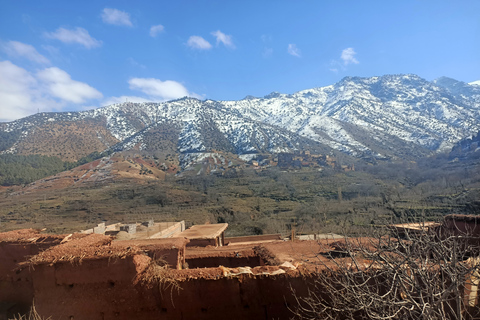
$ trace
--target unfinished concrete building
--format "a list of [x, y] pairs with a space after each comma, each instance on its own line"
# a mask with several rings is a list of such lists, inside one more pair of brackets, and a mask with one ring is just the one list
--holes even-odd
[[226, 223], [221, 223], [219, 224], [215, 224], [195, 225], [177, 235], [179, 237], [183, 237], [189, 240], [188, 246], [213, 246], [217, 247], [219, 246], [223, 246], [225, 242], [225, 231], [229, 225]]
[[81, 233], [85, 234], [89, 234], [93, 233], [98, 234], [103, 234], [116, 237], [122, 232], [128, 234], [128, 239], [149, 239], [172, 238], [185, 230], [185, 221], [175, 222], [159, 222], [155, 223], [152, 219], [141, 223], [116, 223], [105, 226], [105, 223], [101, 223], [92, 229], [82, 230]]

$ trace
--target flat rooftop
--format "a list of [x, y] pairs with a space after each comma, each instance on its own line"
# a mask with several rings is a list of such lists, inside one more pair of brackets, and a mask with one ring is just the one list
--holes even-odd
[[222, 223], [218, 224], [195, 225], [175, 236], [178, 237], [184, 237], [188, 239], [214, 239], [221, 235], [228, 227], [228, 223]]
[[429, 222], [411, 223], [407, 223], [399, 224], [389, 225], [390, 228], [400, 228], [414, 230], [425, 230], [425, 229], [437, 227], [441, 225], [441, 223], [432, 221], [427, 221]]

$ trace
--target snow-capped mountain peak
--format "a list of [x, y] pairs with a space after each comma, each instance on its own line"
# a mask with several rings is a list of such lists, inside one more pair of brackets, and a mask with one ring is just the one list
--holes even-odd
[[[480, 87], [445, 77], [430, 82], [416, 75], [406, 74], [365, 78], [357, 77], [346, 77], [331, 86], [308, 89], [289, 94], [274, 92], [262, 98], [250, 96], [238, 101], [199, 100], [194, 98], [184, 98], [161, 103], [120, 103], [89, 111], [64, 113], [43, 113], [8, 123], [0, 123], [0, 134], [8, 137], [9, 143], [0, 144], [0, 152], [24, 153], [34, 149], [29, 139], [40, 132], [51, 132], [56, 123], [82, 123], [89, 131], [74, 139], [99, 139], [94, 151], [134, 149], [150, 151], [169, 149], [171, 153], [178, 153], [184, 164], [192, 161], [195, 155], [214, 150], [222, 150], [238, 154], [261, 153], [271, 153], [300, 150], [310, 150], [318, 152], [342, 151], [358, 157], [397, 158], [413, 158], [448, 149], [457, 141], [480, 130]], [[54, 143], [66, 140], [58, 138]], [[59, 135], [65, 131], [57, 130]]]

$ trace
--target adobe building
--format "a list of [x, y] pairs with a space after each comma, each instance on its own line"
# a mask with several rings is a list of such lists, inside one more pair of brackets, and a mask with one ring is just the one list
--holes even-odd
[[[326, 270], [319, 267], [319, 262], [331, 268], [336, 265], [327, 254], [345, 246], [345, 239], [328, 239], [284, 241], [274, 239], [275, 235], [262, 238], [241, 239], [232, 245], [224, 246], [224, 234], [227, 224], [212, 224], [192, 227], [185, 237], [163, 239], [115, 240], [110, 236], [95, 234], [48, 235], [32, 229], [0, 233], [0, 320], [7, 319], [19, 314], [25, 314], [33, 303], [41, 318], [86, 320], [159, 319], [209, 319], [252, 320], [291, 319], [299, 297], [308, 295], [319, 273]], [[467, 288], [468, 302], [478, 305], [477, 284]], [[475, 223], [475, 219], [465, 219], [465, 223]], [[265, 240], [269, 242], [259, 243], [254, 240]], [[195, 247], [188, 245], [196, 241]], [[372, 241], [363, 240], [368, 244]]]
[[453, 214], [445, 216], [444, 221], [442, 227], [446, 230], [453, 234], [458, 235], [467, 235], [476, 238], [480, 238], [480, 215], [468, 215], [456, 214]]
[[216, 224], [195, 225], [175, 236], [185, 238], [189, 240], [188, 246], [215, 246], [213, 247], [223, 246], [225, 243], [225, 231], [229, 225], [226, 223], [222, 223]]
[[397, 224], [386, 226], [394, 232], [393, 236], [397, 236], [408, 239], [408, 238], [433, 231], [433, 232], [437, 233], [437, 230], [441, 227], [441, 223], [430, 221], [425, 222], [413, 223], [407, 223]]
[[[223, 319], [227, 316], [231, 319], [289, 319], [292, 315], [291, 310], [296, 304], [296, 296], [291, 293], [293, 288], [298, 295], [307, 293], [307, 284], [313, 282], [307, 271], [298, 272], [296, 261], [313, 260], [320, 247], [315, 243], [292, 243], [283, 241], [271, 242], [261, 247], [254, 245], [237, 245], [234, 249], [221, 245], [226, 224], [210, 225], [209, 233], [203, 228], [194, 228], [204, 236], [194, 236], [192, 240], [204, 240], [216, 242], [220, 247], [186, 247], [189, 240], [185, 238], [153, 239], [113, 241], [112, 237], [98, 234], [44, 235], [34, 229], [0, 233], [0, 319], [9, 319], [18, 314], [26, 314], [33, 302], [41, 318], [87, 320], [154, 319]], [[185, 269], [186, 250], [194, 250], [188, 255], [192, 268]], [[284, 266], [274, 252], [281, 252], [280, 259], [291, 261]], [[209, 266], [193, 267], [193, 266], [207, 262]]]
[[480, 240], [480, 215], [449, 214], [445, 216], [442, 222], [429, 221], [414, 223], [408, 223], [389, 225], [388, 228], [396, 232], [400, 236], [411, 236], [429, 232], [434, 232], [442, 238], [449, 236], [461, 236], [465, 239]]

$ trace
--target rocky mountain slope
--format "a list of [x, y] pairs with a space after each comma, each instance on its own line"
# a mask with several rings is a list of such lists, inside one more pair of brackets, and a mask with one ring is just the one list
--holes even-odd
[[287, 151], [306, 150], [322, 153], [338, 150], [357, 157], [394, 158], [411, 159], [436, 152], [450, 149], [457, 141], [480, 130], [480, 86], [468, 84], [444, 77], [431, 82], [414, 75], [387, 75], [369, 78], [347, 77], [334, 85], [306, 90], [291, 94], [272, 93], [262, 98], [248, 97], [239, 101], [218, 101], [187, 98], [161, 103], [122, 103], [84, 112], [42, 113], [7, 123], [0, 123], [0, 152], [24, 154], [38, 153], [57, 156], [65, 160], [73, 161], [94, 151], [111, 150], [115, 151], [132, 150], [151, 152], [165, 156], [178, 155], [183, 167], [206, 152], [218, 150], [239, 154], [260, 153], [274, 153]]
[[480, 159], [480, 130], [477, 134], [472, 136], [468, 138], [463, 139], [456, 143], [449, 155], [449, 158], [452, 159], [463, 160]]

